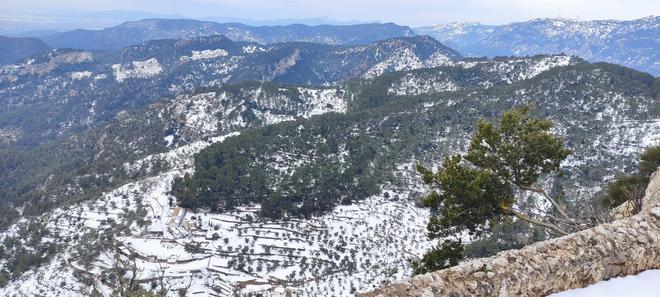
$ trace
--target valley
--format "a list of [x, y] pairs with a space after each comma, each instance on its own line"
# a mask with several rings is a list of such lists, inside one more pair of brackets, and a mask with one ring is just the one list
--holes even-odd
[[[353, 296], [412, 276], [411, 263], [443, 240], [429, 239], [431, 210], [421, 200], [430, 191], [415, 168], [419, 164], [437, 169], [445, 156], [466, 151], [479, 119], [493, 121], [512, 108], [529, 105], [532, 116], [554, 122], [551, 131], [563, 139], [570, 153], [558, 172], [538, 181], [575, 216], [586, 216], [595, 210], [606, 213], [601, 201], [609, 182], [637, 171], [637, 162], [644, 148], [660, 144], [660, 80], [657, 76], [653, 39], [657, 31], [657, 16], [634, 21], [579, 22], [539, 20], [496, 26], [458, 24], [413, 28], [390, 23], [337, 26], [252, 26], [189, 20], [143, 20], [97, 30], [79, 30], [49, 35], [40, 40], [10, 40], [21, 53], [0, 61], [0, 296], [145, 296]], [[510, 229], [493, 227], [483, 238], [460, 234], [471, 257], [482, 257], [552, 237], [526, 223], [512, 220]], [[552, 206], [537, 194], [514, 193], [516, 208], [541, 218], [553, 218]], [[606, 48], [602, 51], [587, 51], [579, 44], [633, 36], [635, 57], [627, 59], [628, 49]], [[543, 41], [530, 38], [543, 30]], [[35, 47], [33, 54], [20, 46]]]

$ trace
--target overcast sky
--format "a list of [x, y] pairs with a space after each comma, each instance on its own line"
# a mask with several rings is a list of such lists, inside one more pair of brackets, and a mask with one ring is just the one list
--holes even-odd
[[496, 0], [323, 0], [0, 0], [0, 15], [14, 14], [18, 15], [50, 10], [76, 10], [89, 11], [112, 10], [133, 10], [167, 14], [175, 14], [191, 18], [220, 17], [250, 18], [260, 20], [267, 20], [289, 18], [329, 18], [342, 21], [371, 21], [375, 20], [417, 26], [458, 21], [474, 21], [489, 24], [499, 24], [536, 18], [559, 17], [585, 19], [631, 19], [660, 14], [660, 0]]

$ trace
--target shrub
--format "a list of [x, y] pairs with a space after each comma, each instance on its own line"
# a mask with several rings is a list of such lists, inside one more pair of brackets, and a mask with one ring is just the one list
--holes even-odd
[[602, 201], [604, 206], [611, 208], [614, 208], [629, 200], [634, 201], [642, 198], [649, 181], [649, 177], [636, 175], [637, 176], [626, 176], [620, 177], [609, 185]]

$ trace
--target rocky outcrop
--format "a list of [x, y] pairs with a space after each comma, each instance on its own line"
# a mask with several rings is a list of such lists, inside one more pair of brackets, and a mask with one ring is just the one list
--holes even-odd
[[660, 173], [655, 173], [646, 191], [641, 212], [636, 215], [562, 237], [534, 244], [519, 250], [502, 252], [492, 257], [468, 261], [452, 268], [413, 277], [409, 280], [384, 287], [357, 296], [542, 296], [570, 289], [583, 287], [600, 281], [619, 276], [635, 274], [645, 270], [660, 268]]

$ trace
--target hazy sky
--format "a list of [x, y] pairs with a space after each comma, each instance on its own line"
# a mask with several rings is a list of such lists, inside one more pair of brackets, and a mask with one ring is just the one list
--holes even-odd
[[488, 24], [496, 24], [545, 17], [558, 17], [588, 19], [631, 19], [660, 14], [660, 0], [500, 0], [496, 1], [478, 0], [325, 0], [95, 0], [0, 0], [0, 14], [28, 14], [32, 12], [50, 10], [80, 10], [87, 11], [110, 10], [135, 10], [166, 14], [175, 14], [195, 18], [218, 16], [267, 20], [287, 18], [328, 18], [344, 21], [356, 20], [361, 21], [379, 20], [414, 26], [461, 21], [476, 21]]

